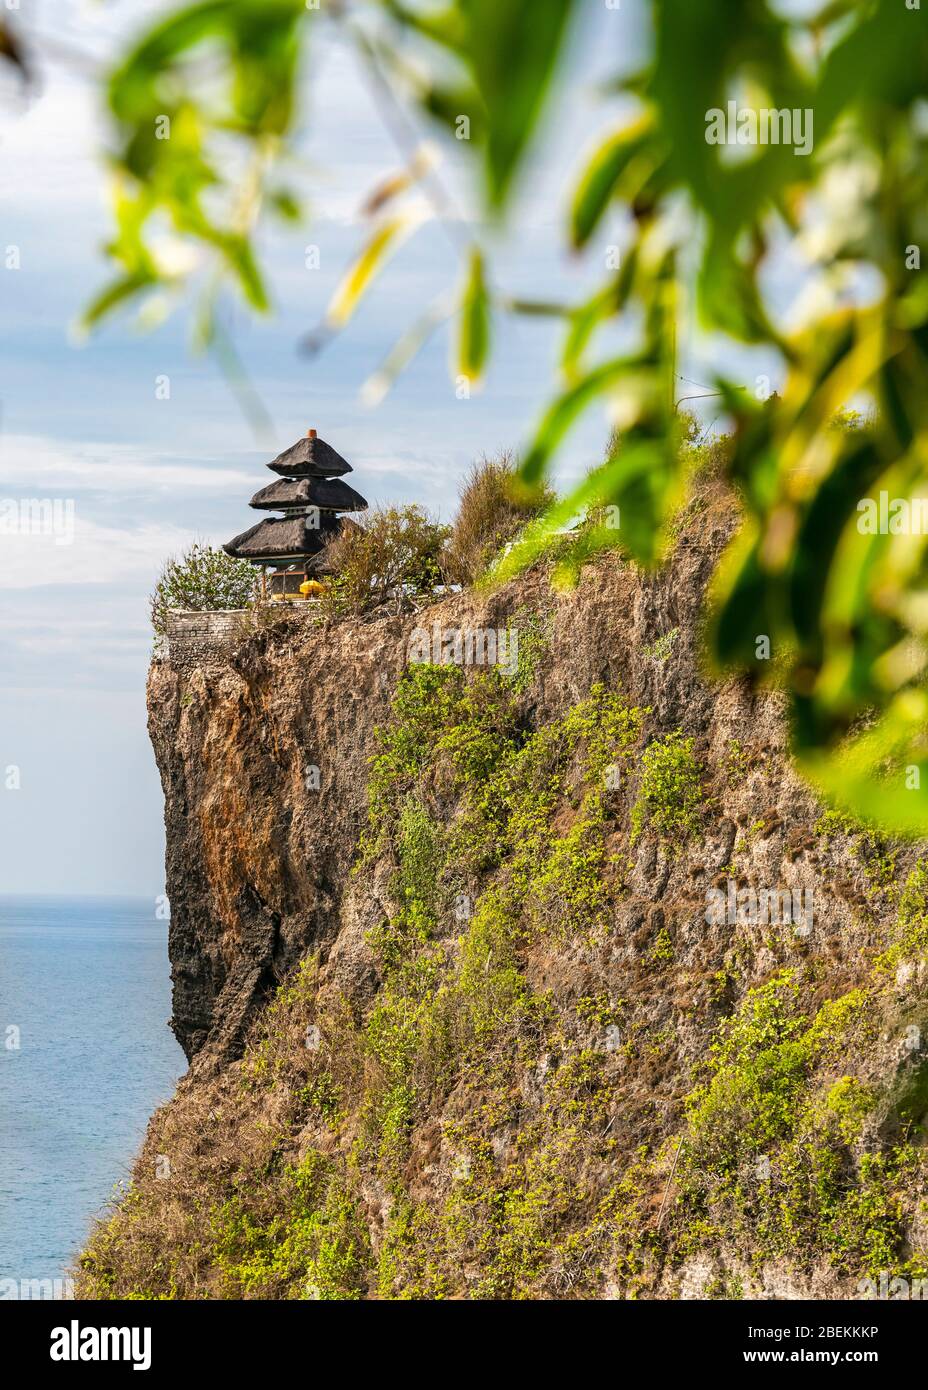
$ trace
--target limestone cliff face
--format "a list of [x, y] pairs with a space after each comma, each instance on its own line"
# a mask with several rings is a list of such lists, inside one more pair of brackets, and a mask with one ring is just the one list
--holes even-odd
[[[148, 682], [149, 730], [163, 784], [167, 840], [167, 888], [171, 906], [170, 953], [174, 991], [172, 1026], [189, 1059], [202, 1049], [224, 1058], [233, 1055], [258, 1005], [309, 948], [331, 953], [346, 930], [341, 908], [366, 817], [369, 765], [376, 748], [375, 730], [387, 721], [392, 693], [421, 632], [434, 642], [434, 631], [497, 632], [544, 614], [547, 627], [544, 657], [537, 675], [536, 710], [541, 717], [564, 711], [598, 681], [623, 690], [632, 703], [649, 706], [657, 730], [685, 725], [706, 749], [715, 724], [719, 739], [750, 726], [782, 749], [784, 736], [771, 707], [759, 714], [746, 692], [728, 691], [720, 709], [718, 691], [698, 680], [695, 661], [695, 618], [702, 590], [727, 530], [724, 515], [699, 545], [685, 539], [672, 570], [645, 583], [631, 570], [607, 562], [590, 573], [579, 591], [556, 595], [546, 574], [534, 575], [480, 599], [464, 594], [414, 613], [320, 627], [295, 619], [230, 647], [225, 661], [216, 654], [192, 669], [155, 660]], [[385, 904], [373, 896], [365, 910], [372, 923]], [[664, 638], [668, 655], [650, 650]]]
[[152, 663], [148, 685], [149, 729], [164, 787], [167, 842], [166, 883], [171, 906], [170, 953], [174, 991], [172, 1026], [189, 1059], [204, 1048], [223, 1059], [234, 1054], [257, 1007], [309, 947], [330, 951], [339, 933], [339, 911], [365, 812], [367, 768], [375, 726], [383, 719], [402, 659], [402, 627], [395, 619], [372, 625], [319, 631], [299, 622], [274, 628], [239, 645], [224, 661], [216, 656], [198, 668], [178, 670], [169, 660]]
[[[83, 1292], [185, 1297], [449, 1297], [855, 1295], [860, 1281], [886, 1268], [915, 1275], [923, 1258], [921, 1125], [928, 1102], [920, 1057], [928, 910], [915, 847], [890, 846], [822, 810], [790, 770], [780, 698], [700, 675], [697, 616], [703, 590], [732, 523], [726, 503], [711, 496], [692, 508], [667, 567], [649, 576], [611, 557], [587, 568], [577, 590], [559, 594], [541, 571], [487, 594], [458, 594], [421, 612], [315, 626], [299, 618], [249, 635], [198, 666], [156, 660], [149, 676], [150, 729], [165, 792], [175, 1031], [193, 1065], [173, 1101], [154, 1117], [128, 1199], [97, 1232], [83, 1260]], [[413, 630], [520, 632], [520, 668], [497, 681], [478, 669], [409, 684], [408, 659]], [[740, 891], [755, 889], [809, 908], [792, 922], [729, 912]], [[153, 1176], [166, 1154], [171, 1181]]]

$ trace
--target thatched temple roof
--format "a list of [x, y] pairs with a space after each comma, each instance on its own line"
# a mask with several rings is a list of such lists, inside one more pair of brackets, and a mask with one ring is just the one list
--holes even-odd
[[312, 477], [293, 477], [276, 480], [260, 490], [254, 495], [249, 504], [253, 508], [261, 510], [278, 510], [283, 508], [313, 506], [323, 510], [346, 512], [366, 510], [368, 504], [360, 494], [346, 483], [337, 478], [327, 479]]
[[300, 439], [267, 465], [270, 470], [284, 477], [311, 477], [322, 478], [344, 475], [352, 470], [351, 465], [329, 445], [313, 432]]
[[222, 547], [229, 554], [254, 561], [277, 561], [316, 556], [339, 531], [343, 523], [339, 518], [323, 512], [319, 516], [319, 526], [310, 525], [312, 518], [303, 515], [281, 518], [266, 518]]
[[288, 512], [284, 517], [266, 518], [223, 546], [226, 553], [261, 566], [303, 561], [308, 571], [326, 572], [322, 553], [330, 540], [344, 528], [357, 525], [339, 513], [366, 510], [367, 500], [337, 476], [352, 471], [351, 466], [312, 430], [267, 466], [281, 477], [255, 493], [249, 504], [255, 509]]

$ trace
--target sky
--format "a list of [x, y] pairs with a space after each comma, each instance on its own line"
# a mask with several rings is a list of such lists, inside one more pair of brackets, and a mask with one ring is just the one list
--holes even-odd
[[[109, 274], [100, 250], [109, 228], [102, 151], [107, 137], [95, 71], [163, 4], [22, 0], [9, 17], [33, 43], [39, 60], [40, 90], [24, 99], [8, 81], [0, 89], [0, 503], [40, 497], [73, 509], [73, 539], [66, 544], [66, 511], [58, 534], [0, 536], [0, 892], [159, 895], [163, 890], [162, 793], [146, 733], [144, 686], [152, 646], [147, 601], [163, 561], [198, 537], [219, 545], [254, 522], [247, 499], [270, 478], [261, 465], [312, 427], [354, 465], [352, 483], [372, 502], [418, 503], [450, 521], [462, 476], [475, 458], [525, 444], [549, 392], [558, 339], [540, 320], [497, 320], [492, 367], [483, 391], [458, 400], [449, 374], [447, 337], [439, 332], [377, 408], [363, 405], [359, 390], [407, 325], [458, 277], [458, 262], [445, 228], [426, 224], [392, 261], [345, 332], [312, 360], [299, 350], [300, 338], [320, 322], [330, 295], [365, 231], [358, 212], [367, 193], [401, 161], [352, 54], [324, 21], [313, 49], [303, 143], [311, 216], [307, 224], [262, 238], [276, 312], [262, 321], [235, 314], [235, 341], [273, 424], [273, 437], [258, 439], [213, 360], [191, 354], [188, 321], [180, 314], [148, 334], [125, 317], [80, 343], [72, 329], [80, 310]], [[608, 128], [610, 111], [596, 85], [620, 64], [634, 63], [643, 43], [630, 13], [590, 1], [574, 34], [566, 71], [569, 97], [544, 126], [507, 235], [493, 235], [495, 274], [511, 295], [577, 299], [601, 274], [610, 227], [585, 259], [564, 251], [565, 207], [577, 156]], [[600, 460], [609, 422], [594, 412], [572, 433], [560, 458], [562, 483]], [[466, 222], [479, 220], [479, 201], [460, 153], [446, 147], [442, 173]], [[318, 269], [306, 269], [306, 247], [318, 247]], [[158, 399], [156, 383], [169, 377], [170, 398]], [[19, 268], [8, 268], [10, 247], [17, 249]]]

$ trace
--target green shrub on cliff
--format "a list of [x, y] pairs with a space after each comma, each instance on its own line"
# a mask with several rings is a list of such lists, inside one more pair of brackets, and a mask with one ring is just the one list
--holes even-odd
[[650, 826], [664, 837], [684, 839], [698, 833], [701, 825], [703, 802], [700, 766], [694, 754], [694, 740], [677, 730], [667, 735], [656, 739], [646, 748], [642, 760], [642, 773], [637, 800], [633, 812], [633, 841], [639, 837], [645, 826]]
[[362, 522], [351, 522], [326, 548], [326, 564], [333, 572], [322, 596], [323, 609], [332, 617], [363, 614], [401, 593], [429, 596], [442, 577], [441, 558], [449, 528], [434, 521], [421, 506], [408, 505], [401, 507], [378, 507], [369, 512]]
[[518, 465], [512, 453], [504, 452], [494, 458], [485, 458], [471, 467], [462, 484], [459, 507], [444, 555], [444, 564], [447, 577], [451, 583], [472, 584], [483, 577], [502, 548], [522, 530], [528, 521], [542, 513], [554, 500], [554, 491], [546, 486], [530, 497], [516, 492]]
[[161, 636], [166, 632], [168, 615], [171, 608], [198, 611], [222, 611], [248, 608], [255, 600], [257, 571], [250, 562], [226, 555], [224, 551], [196, 541], [180, 557], [173, 557], [165, 563], [150, 599], [150, 614], [154, 631]]
[[928, 859], [921, 858], [907, 877], [899, 898], [897, 921], [893, 941], [878, 963], [884, 970], [895, 970], [902, 960], [923, 957], [928, 950]]
[[811, 1250], [822, 1251], [838, 1267], [860, 1275], [895, 1268], [904, 1260], [905, 1229], [910, 1209], [901, 1191], [919, 1166], [919, 1154], [905, 1141], [875, 1151], [862, 1146], [864, 1128], [881, 1100], [875, 1087], [849, 1074], [828, 1079], [844, 1060], [851, 1041], [872, 1048], [874, 1028], [868, 995], [860, 988], [825, 1003], [811, 1016], [803, 1009], [803, 995], [794, 971], [786, 971], [748, 994], [738, 1012], [722, 1026], [710, 1060], [711, 1078], [689, 1095], [677, 1203], [681, 1250], [685, 1253], [739, 1233], [750, 1236], [756, 1262], [785, 1256], [801, 1259]]
[[284, 1297], [329, 1300], [350, 1300], [360, 1298], [364, 1272], [369, 1259], [368, 1230], [360, 1218], [357, 1201], [346, 1191], [335, 1164], [321, 1154], [311, 1152], [298, 1166], [287, 1169], [273, 1209], [265, 1215], [255, 1215], [242, 1195], [236, 1194], [214, 1208], [210, 1217], [217, 1264], [225, 1279], [225, 1297]]

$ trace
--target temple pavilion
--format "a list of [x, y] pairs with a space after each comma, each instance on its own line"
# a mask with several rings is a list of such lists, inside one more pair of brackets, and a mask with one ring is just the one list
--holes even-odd
[[346, 526], [355, 525], [343, 514], [367, 510], [367, 501], [341, 478], [352, 470], [350, 465], [311, 428], [308, 433], [266, 466], [279, 477], [253, 495], [249, 505], [260, 512], [281, 512], [280, 516], [266, 517], [222, 547], [232, 557], [247, 559], [262, 569], [263, 592], [279, 597], [309, 595], [319, 591], [319, 577], [330, 572], [325, 559], [325, 546]]

